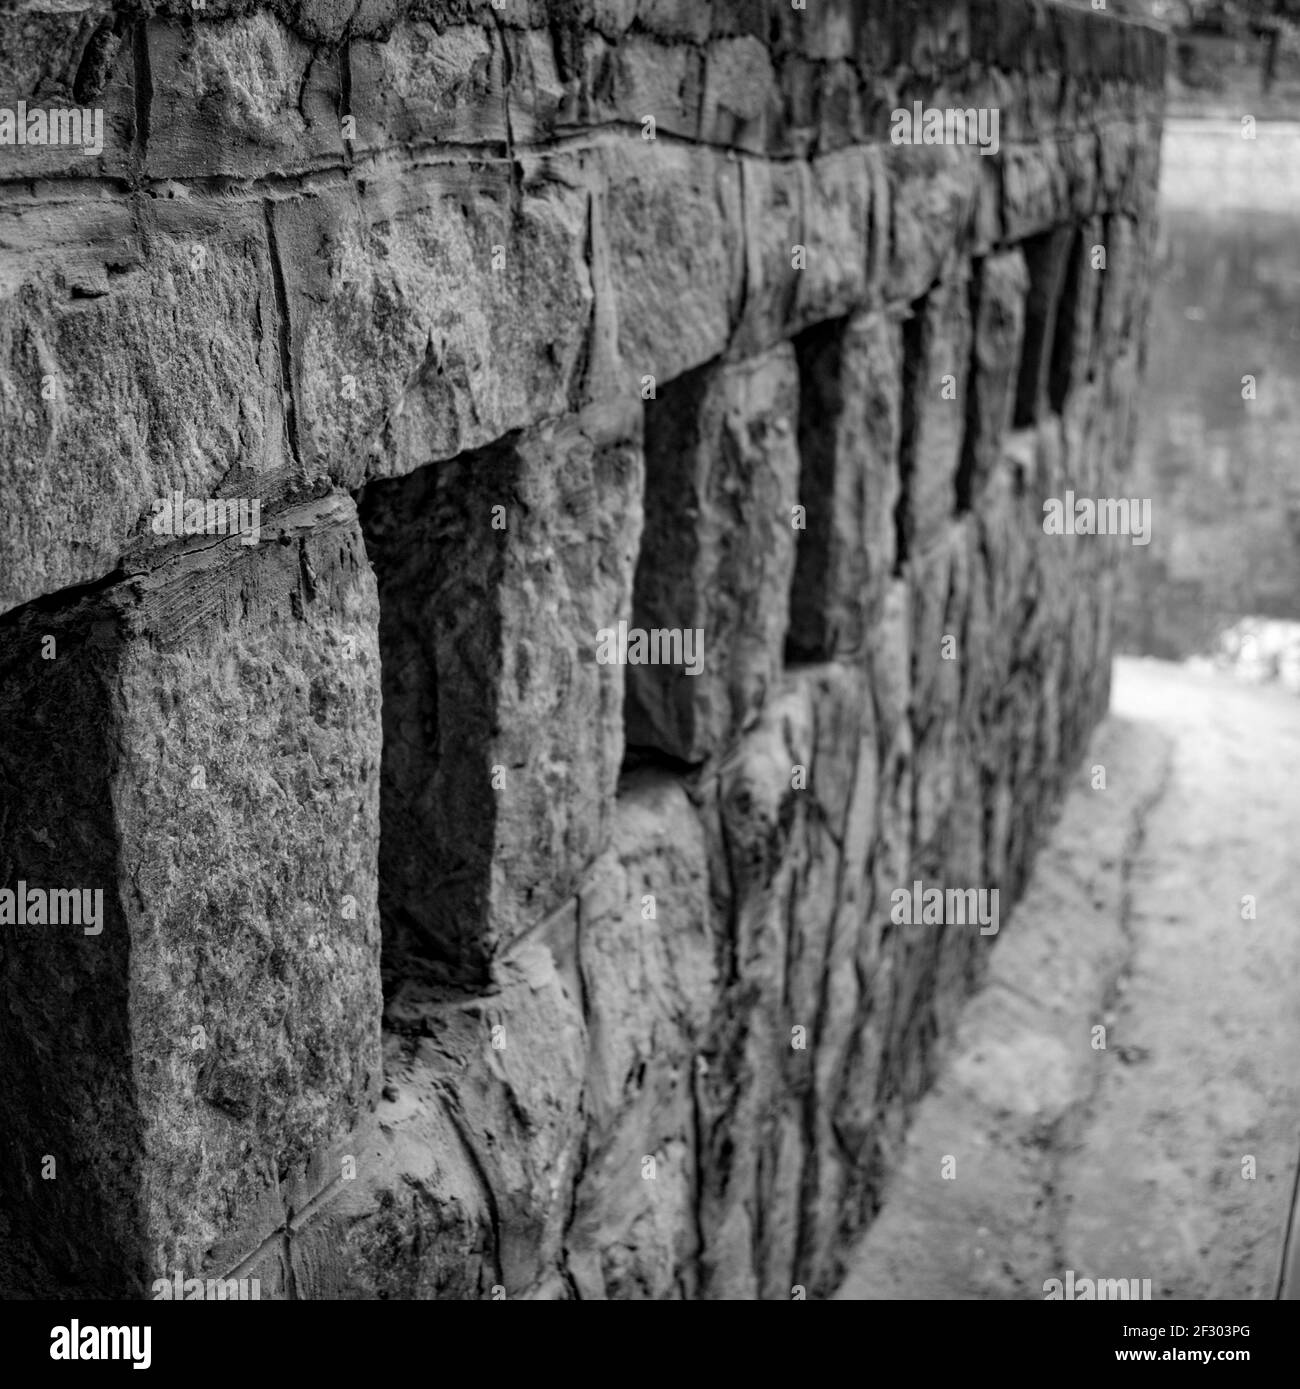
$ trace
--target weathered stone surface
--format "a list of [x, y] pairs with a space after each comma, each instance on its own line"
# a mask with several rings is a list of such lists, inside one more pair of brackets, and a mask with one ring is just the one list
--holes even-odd
[[706, 1161], [700, 1211], [706, 1237], [700, 1266], [705, 1296], [789, 1297], [796, 1285], [819, 1285], [833, 1270], [844, 1182], [837, 1102], [840, 1080], [854, 1031], [858, 992], [856, 959], [871, 889], [866, 877], [867, 846], [874, 842], [877, 792], [875, 733], [864, 670], [827, 665], [805, 668], [784, 687], [720, 776], [719, 828], [730, 869], [725, 900], [731, 980], [723, 996], [713, 1047], [701, 1075], [699, 1098]]
[[429, 971], [459, 983], [482, 982], [498, 948], [559, 905], [602, 849], [623, 747], [624, 667], [600, 662], [601, 633], [629, 620], [643, 486], [639, 410], [594, 411], [519, 436], [454, 464], [369, 486], [361, 516], [380, 584], [386, 743], [381, 861], [387, 966], [394, 973]]
[[579, 951], [589, 1044], [586, 1072], [587, 1155], [566, 1240], [569, 1272], [581, 1297], [693, 1297], [696, 1248], [693, 1208], [696, 1168], [694, 1098], [697, 1059], [713, 1017], [717, 984], [703, 831], [677, 782], [648, 772], [631, 779], [620, 799], [612, 847], [596, 866], [580, 905]]
[[911, 303], [926, 294], [940, 277], [976, 204], [984, 157], [974, 149], [949, 146], [890, 146], [884, 152], [891, 193], [892, 232], [889, 244], [892, 251], [884, 274], [888, 298]]
[[[913, 866], [924, 876], [940, 871], [950, 862], [946, 823], [954, 805], [958, 744], [957, 714], [960, 695], [968, 586], [965, 526], [955, 521], [928, 552], [915, 558], [911, 570], [911, 682], [914, 788], [912, 827]], [[983, 886], [976, 883], [942, 883], [938, 886]]]
[[741, 162], [744, 209], [745, 252], [744, 313], [731, 345], [735, 356], [750, 355], [779, 343], [787, 336], [796, 316], [795, 307], [802, 277], [807, 274], [807, 248], [804, 244], [806, 207], [804, 171], [800, 164], [782, 164], [762, 159], [747, 159]]
[[1105, 219], [1103, 235], [1098, 240], [1105, 253], [1105, 268], [1102, 275], [1100, 304], [1096, 322], [1096, 346], [1098, 358], [1110, 364], [1131, 338], [1134, 324], [1142, 321], [1144, 248], [1131, 218], [1115, 213]]
[[275, 205], [273, 224], [287, 297], [300, 452], [305, 466], [353, 487], [367, 477], [393, 477], [490, 442], [508, 431], [565, 411], [582, 367], [593, 294], [585, 258], [587, 198], [576, 162], [563, 160], [535, 165], [516, 191], [504, 167], [434, 169], [368, 182], [361, 196], [354, 187]]
[[[23, 608], [7, 625], [8, 697], [6, 874], [40, 885], [102, 888], [106, 918], [93, 938], [68, 927], [5, 929], [6, 1055], [24, 1057], [6, 1101], [18, 1149], [8, 1170], [21, 1175], [51, 1151], [64, 1179], [34, 1184], [21, 1209], [62, 1226], [74, 1215], [101, 1229], [102, 1255], [55, 1258], [43, 1276], [90, 1292], [126, 1294], [177, 1268], [194, 1271], [212, 1244], [275, 1200], [277, 1177], [356, 1122], [378, 1089], [378, 923], [375, 894], [379, 729], [375, 592], [350, 504], [335, 500], [297, 509], [278, 523], [283, 543], [191, 545], [154, 573], [90, 598], [63, 615]], [[69, 759], [92, 766], [100, 764], [83, 801], [67, 801]], [[52, 660], [40, 656], [46, 632], [56, 643]], [[100, 740], [86, 762], [85, 728]]]
[[[165, 1231], [165, 1253], [187, 1264], [263, 1176], [272, 1155], [282, 1168], [353, 1125], [378, 1088], [378, 923], [375, 895], [379, 744], [375, 591], [352, 506], [326, 502], [335, 514], [304, 511], [291, 518], [308, 533], [245, 559], [215, 595], [176, 582], [144, 598], [140, 631], [154, 631], [153, 650], [134, 642], [120, 675], [127, 716], [120, 734], [128, 751], [117, 776], [124, 866], [142, 910], [129, 908], [137, 1083], [148, 1120], [147, 1229]], [[189, 1050], [195, 1025], [209, 1032], [206, 1053]], [[173, 806], [187, 793], [191, 806], [179, 833]], [[195, 787], [195, 767], [206, 768], [207, 794]], [[197, 996], [176, 986], [187, 977], [200, 980]], [[176, 1075], [176, 1049], [188, 1062], [185, 1080]]]
[[796, 679], [808, 681], [815, 723], [809, 786], [817, 810], [808, 821], [808, 877], [794, 921], [808, 932], [792, 955], [796, 977], [789, 992], [797, 1013], [813, 1012], [808, 1037], [812, 1065], [801, 1092], [806, 1151], [800, 1205], [795, 1279], [814, 1289], [825, 1286], [835, 1277], [840, 1231], [853, 1164], [847, 1161], [839, 1130], [841, 1087], [858, 1025], [861, 991], [857, 957], [870, 928], [872, 887], [867, 870], [879, 836], [879, 765], [874, 711], [866, 671], [829, 663], [802, 671]]
[[341, 72], [337, 63], [319, 62], [308, 43], [264, 11], [223, 22], [182, 27], [156, 22], [144, 24], [135, 42], [147, 51], [149, 101], [146, 173], [150, 178], [180, 180], [198, 177], [254, 176], [341, 164], [344, 150], [339, 114]]
[[708, 143], [762, 152], [768, 145], [767, 121], [774, 78], [771, 54], [761, 38], [752, 34], [716, 39], [708, 49], [699, 126], [699, 138]]
[[794, 350], [785, 345], [743, 364], [714, 364], [667, 389], [646, 411], [646, 523], [634, 592], [633, 615], [636, 629], [690, 632], [703, 643], [695, 674], [680, 665], [628, 665], [628, 745], [656, 748], [686, 762], [696, 762], [719, 749], [751, 718], [777, 680], [786, 633], [794, 559], [793, 511], [798, 496], [798, 381]]
[[815, 324], [846, 313], [866, 303], [875, 285], [876, 269], [883, 259], [882, 243], [886, 238], [888, 191], [878, 153], [859, 149], [841, 151], [808, 161], [805, 167], [804, 206], [806, 269], [798, 277], [795, 317], [799, 326]]
[[646, 375], [665, 382], [708, 361], [725, 350], [739, 311], [744, 275], [740, 167], [720, 155], [657, 142], [646, 142], [632, 160], [611, 151], [606, 160], [608, 214], [609, 290], [617, 307], [617, 344], [630, 392], [638, 389]]
[[799, 535], [787, 654], [798, 661], [862, 654], [872, 613], [895, 561], [895, 510], [899, 497], [900, 383], [902, 376], [902, 331], [897, 323], [877, 312], [829, 322], [796, 338], [801, 387], [799, 431], [800, 502], [806, 509], [805, 530]]
[[[721, 1001], [720, 1019], [699, 1089], [701, 1163], [699, 1217], [703, 1246], [700, 1262], [701, 1288], [705, 1297], [789, 1296], [794, 1279], [793, 1235], [798, 1217], [800, 1173], [788, 1160], [781, 1135], [799, 1112], [798, 1094], [789, 1083], [798, 1071], [807, 1072], [806, 1051], [795, 1051], [793, 1026], [811, 1027], [815, 1019], [798, 1017], [789, 1004], [790, 902], [802, 867], [806, 793], [795, 789], [794, 767], [811, 763], [812, 711], [803, 691], [786, 687], [769, 699], [759, 723], [721, 772], [718, 793], [719, 829], [730, 871], [726, 900], [728, 977], [734, 980]], [[824, 932], [826, 902], [803, 902], [810, 931]]]
[[913, 788], [911, 772], [913, 737], [909, 719], [913, 662], [912, 647], [914, 628], [911, 612], [913, 587], [904, 579], [895, 579], [888, 587], [871, 634], [869, 667], [876, 721], [880, 768], [878, 824], [880, 828], [880, 844], [873, 856], [874, 899], [883, 902], [908, 872], [913, 812]]
[[965, 436], [971, 341], [971, 325], [967, 268], [962, 264], [952, 270], [918, 305], [903, 330], [904, 372], [900, 459], [902, 493], [899, 504], [898, 562], [927, 553], [956, 505]]
[[[581, 86], [567, 91], [557, 117], [564, 125], [622, 123], [645, 132], [647, 118], [653, 118], [656, 138], [665, 135], [695, 140], [698, 131], [705, 62], [703, 51], [692, 45], [670, 45], [646, 33], [632, 32], [613, 43], [598, 33], [585, 37]], [[538, 35], [529, 45], [530, 53], [544, 52], [549, 45]]]
[[[106, 8], [43, 5], [16, 11], [11, 7], [0, 20], [0, 107], [14, 115], [15, 125], [6, 143], [0, 144], [0, 182], [64, 178], [125, 177], [137, 159], [137, 142], [132, 31], [126, 16], [114, 14]], [[28, 118], [36, 111], [41, 143], [26, 143], [33, 130], [31, 121], [18, 118], [24, 102]], [[68, 119], [74, 111], [80, 114], [76, 123]]]
[[1022, 252], [1014, 249], [1003, 254], [986, 256], [977, 266], [973, 288], [972, 358], [967, 391], [962, 467], [958, 482], [958, 506], [969, 507], [1001, 460], [1002, 441], [1012, 421], [1023, 344], [1025, 299], [1030, 283]]
[[[349, 74], [354, 110], [356, 134], [348, 149], [353, 158], [394, 147], [429, 148], [444, 144], [505, 144], [511, 131], [505, 86], [506, 61], [500, 33], [494, 28], [463, 24], [437, 31], [429, 22], [409, 21], [398, 26], [386, 41], [362, 41], [351, 46]], [[530, 50], [517, 43], [511, 46], [514, 57]]]
[[529, 942], [500, 964], [493, 989], [480, 999], [444, 1004], [414, 986], [389, 1005], [385, 1060], [389, 1099], [378, 1107], [375, 1126], [356, 1144], [356, 1177], [292, 1245], [300, 1295], [314, 1297], [469, 1298], [546, 1296], [561, 1266], [564, 1225], [577, 1172], [582, 1131], [579, 1120], [585, 1038], [581, 1014], [562, 986], [549, 950]]
[[7, 500], [0, 522], [0, 610], [66, 586], [92, 581], [112, 571], [137, 536], [149, 546], [146, 524], [153, 501], [181, 488], [187, 497], [257, 496], [268, 506], [289, 484], [290, 465], [285, 453], [275, 340], [262, 331], [273, 320], [272, 272], [261, 215], [247, 208], [188, 210], [162, 201], [140, 224], [122, 206], [107, 205], [89, 217], [69, 203], [48, 211], [11, 205], [0, 214], [5, 273], [0, 309], [0, 478]]
[[1044, 232], [1058, 221], [1058, 208], [1068, 201], [1068, 182], [1055, 141], [1044, 140], [1035, 145], [1017, 145], [1007, 149], [1003, 170], [1003, 193], [1002, 224], [1006, 240], [1018, 240]]

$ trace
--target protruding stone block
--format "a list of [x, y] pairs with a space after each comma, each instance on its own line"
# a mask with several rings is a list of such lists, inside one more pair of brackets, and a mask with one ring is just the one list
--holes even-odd
[[48, 612], [31, 604], [3, 624], [5, 812], [0, 837], [5, 886], [102, 890], [104, 911], [96, 934], [65, 925], [4, 925], [0, 1050], [8, 1057], [3, 1108], [9, 1238], [30, 1262], [31, 1289], [121, 1296], [146, 1294], [154, 1279], [199, 1271], [211, 1249], [239, 1232], [247, 1255], [286, 1217], [280, 1188], [368, 1110], [378, 1088], [379, 941], [375, 869], [380, 738], [375, 591], [350, 500], [330, 498], [282, 513], [258, 546], [196, 538], [134, 578]]
[[898, 502], [902, 382], [902, 330], [884, 314], [864, 313], [810, 330], [795, 340], [801, 386], [799, 427], [800, 503], [807, 511], [798, 538], [787, 655], [802, 662], [863, 653], [871, 616], [895, 561], [895, 511]]
[[580, 379], [590, 330], [593, 294], [586, 258], [588, 195], [575, 159], [531, 161], [516, 187], [505, 168], [482, 167], [406, 170], [303, 200], [277, 202], [271, 219], [287, 303], [300, 452], [305, 465], [352, 487], [369, 477], [393, 477], [487, 444], [509, 431], [564, 412]]
[[715, 941], [710, 916], [707, 861], [702, 828], [681, 786], [659, 773], [633, 775], [619, 800], [612, 848], [597, 864], [581, 903], [580, 958], [589, 1040], [587, 1069], [588, 1149], [569, 1234], [570, 1270], [582, 1297], [693, 1297], [696, 1245], [693, 1206], [697, 1175], [694, 1108], [697, 1055], [706, 1042], [716, 1003]]
[[0, 216], [6, 293], [0, 296], [0, 484], [7, 502], [0, 514], [0, 610], [110, 573], [137, 540], [152, 549], [148, 527], [153, 502], [180, 488], [188, 498], [255, 494], [267, 506], [289, 486], [277, 349], [273, 266], [261, 210], [157, 200], [147, 236], [125, 205], [96, 202], [92, 209], [70, 202], [39, 210], [10, 205]]
[[874, 279], [883, 257], [888, 190], [879, 153], [860, 148], [821, 155], [800, 166], [803, 172], [804, 268], [797, 276], [795, 318], [800, 326], [813, 325], [863, 307], [875, 289]]
[[380, 584], [385, 744], [381, 878], [387, 969], [394, 976], [428, 973], [464, 985], [482, 985], [498, 948], [558, 907], [602, 849], [623, 749], [624, 668], [601, 660], [606, 635], [628, 622], [642, 504], [641, 411], [634, 407], [594, 411], [518, 435], [445, 466], [367, 488], [361, 517]]
[[629, 643], [628, 745], [653, 747], [690, 763], [722, 750], [754, 715], [778, 679], [787, 627], [795, 548], [794, 510], [798, 495], [798, 379], [794, 349], [784, 345], [742, 364], [712, 364], [665, 391], [648, 407], [646, 430], [646, 521], [634, 591], [633, 628], [646, 636], [645, 651], [655, 661], [652, 633], [677, 633], [681, 650], [654, 663], [636, 659]]
[[449, 1002], [412, 987], [388, 1009], [398, 1033], [388, 1039], [385, 1070], [388, 1087], [374, 1128], [358, 1137], [356, 1178], [290, 1241], [300, 1296], [422, 1299], [525, 1298], [554, 1296], [563, 1262], [565, 1235], [582, 1146], [581, 1096], [586, 1041], [581, 1014], [563, 987], [549, 951], [529, 941], [498, 965], [495, 990], [480, 998]]
[[900, 465], [902, 493], [899, 509], [898, 561], [924, 554], [937, 541], [947, 520], [957, 508], [966, 425], [971, 333], [968, 272], [961, 262], [914, 309], [913, 317], [904, 324], [904, 356], [903, 415]]
[[648, 375], [659, 385], [720, 355], [727, 346], [741, 305], [744, 273], [743, 223], [739, 164], [714, 151], [688, 148], [655, 140], [607, 154], [609, 288], [616, 305], [618, 328], [617, 344], [630, 393], [636, 395]]
[[957, 503], [960, 510], [968, 510], [1001, 460], [1004, 437], [1011, 426], [1022, 353], [1026, 297], [1029, 287], [1029, 277], [1021, 251], [1017, 250], [985, 257], [976, 267], [974, 287], [973, 353], [968, 388], [965, 437]]

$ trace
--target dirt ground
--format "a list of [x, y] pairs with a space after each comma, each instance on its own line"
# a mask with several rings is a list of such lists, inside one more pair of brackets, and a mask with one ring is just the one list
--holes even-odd
[[[904, 1160], [877, 1220], [855, 1253], [839, 1298], [1042, 1298], [1049, 1278], [1150, 1278], [1152, 1298], [1270, 1298], [1278, 1295], [1285, 1237], [1300, 1159], [1300, 802], [1300, 699], [1280, 685], [1250, 685], [1222, 671], [1123, 657], [1116, 664], [1111, 717], [1098, 731], [1024, 898], [995, 941], [986, 984], [967, 1007], [936, 1087], [916, 1111]], [[1106, 789], [1093, 789], [1095, 765], [1105, 766]], [[1287, 1296], [1300, 1296], [1295, 1258]]]

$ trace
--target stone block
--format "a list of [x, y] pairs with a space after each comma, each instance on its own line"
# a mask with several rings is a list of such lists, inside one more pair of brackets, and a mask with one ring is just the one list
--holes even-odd
[[463, 985], [482, 984], [499, 949], [558, 907], [603, 848], [623, 749], [624, 667], [602, 661], [603, 636], [629, 621], [643, 487], [639, 410], [593, 411], [520, 434], [442, 467], [367, 486], [361, 515], [380, 588], [386, 747], [381, 855], [387, 969], [395, 974], [426, 973]]
[[0, 21], [0, 110], [0, 184], [71, 178], [129, 178], [138, 156], [135, 102], [135, 49], [143, 39], [143, 27], [104, 9], [51, 6], [8, 7]]
[[985, 157], [970, 149], [951, 146], [890, 146], [883, 151], [892, 207], [892, 234], [882, 287], [887, 300], [910, 304], [928, 293], [943, 274], [976, 205]]
[[517, 187], [504, 167], [431, 168], [378, 177], [363, 184], [275, 204], [273, 222], [291, 329], [289, 340], [303, 465], [353, 487], [367, 477], [394, 477], [488, 443], [509, 431], [565, 412], [584, 366], [594, 298], [585, 257], [588, 195], [574, 159], [529, 163]]
[[589, 1043], [586, 1072], [587, 1156], [566, 1241], [570, 1272], [582, 1298], [693, 1296], [696, 1249], [692, 1211], [696, 1177], [694, 1094], [697, 1056], [706, 1042], [716, 1002], [716, 968], [703, 831], [680, 785], [658, 773], [639, 773], [630, 780], [619, 800], [613, 843], [595, 869], [581, 903], [579, 946]]
[[796, 318], [796, 302], [806, 268], [808, 251], [805, 241], [805, 178], [801, 166], [763, 159], [746, 159], [741, 164], [744, 202], [746, 269], [743, 317], [730, 346], [732, 354], [741, 358], [771, 347], [785, 339]]
[[0, 300], [0, 481], [9, 500], [0, 519], [0, 611], [68, 586], [94, 581], [113, 571], [128, 548], [154, 544], [148, 528], [153, 502], [179, 489], [194, 499], [223, 494], [259, 497], [267, 509], [290, 486], [291, 460], [286, 456], [275, 336], [263, 328], [274, 323], [273, 271], [261, 211], [159, 201], [152, 205], [147, 236], [124, 207], [105, 206], [89, 215], [71, 203], [46, 212], [12, 206], [0, 218], [10, 289]]
[[747, 34], [716, 39], [709, 46], [705, 61], [703, 94], [699, 123], [699, 139], [704, 143], [764, 154], [769, 142], [767, 119], [773, 100], [776, 80], [771, 55], [764, 41], [756, 36]]
[[[509, 138], [506, 83], [507, 59], [501, 34], [494, 27], [460, 24], [437, 29], [427, 21], [409, 19], [397, 25], [385, 40], [354, 41], [349, 50], [350, 110], [339, 115], [355, 117], [355, 138], [346, 146], [351, 157], [395, 149], [435, 149], [440, 145], [505, 145]], [[515, 41], [514, 54], [523, 50], [530, 31], [522, 36], [512, 31], [505, 42]], [[533, 72], [519, 81], [520, 96]]]
[[898, 511], [900, 523], [897, 560], [901, 563], [926, 553], [937, 541], [945, 524], [957, 509], [966, 431], [972, 329], [967, 265], [960, 261], [936, 288], [915, 306], [912, 318], [903, 324], [903, 409], [900, 451], [901, 495]]
[[955, 805], [955, 781], [959, 738], [958, 715], [966, 654], [966, 613], [968, 590], [966, 524], [954, 521], [930, 552], [916, 560], [911, 574], [913, 771], [914, 777], [912, 868], [923, 875], [945, 871], [949, 863], [948, 822]]
[[862, 307], [874, 289], [874, 269], [881, 256], [882, 227], [887, 190], [879, 157], [874, 151], [856, 149], [839, 151], [809, 160], [804, 168], [804, 236], [806, 268], [798, 273], [795, 319], [800, 326], [816, 324]]
[[[634, 590], [633, 625], [637, 631], [678, 631], [684, 645], [660, 664], [633, 663], [629, 646], [627, 737], [630, 746], [656, 748], [689, 763], [718, 752], [751, 720], [778, 679], [787, 626], [795, 552], [794, 509], [798, 494], [798, 381], [794, 350], [786, 344], [743, 364], [714, 364], [665, 390], [646, 410], [646, 521]], [[694, 667], [684, 644], [688, 635], [694, 644]]]
[[[41, 1286], [98, 1295], [138, 1295], [171, 1270], [200, 1268], [208, 1250], [237, 1230], [283, 1219], [280, 1184], [314, 1152], [357, 1124], [378, 1090], [379, 939], [375, 872], [379, 747], [375, 590], [350, 501], [334, 498], [281, 513], [260, 548], [232, 540], [187, 542], [134, 578], [53, 610], [27, 606], [5, 620], [6, 808], [0, 852], [8, 880], [102, 892], [103, 914], [96, 934], [66, 926], [4, 926], [4, 1051], [15, 1061], [4, 1100], [11, 1239], [29, 1245]], [[54, 1180], [39, 1179], [44, 1154], [56, 1161]]]
[[609, 288], [617, 312], [617, 346], [630, 394], [640, 392], [646, 375], [663, 384], [721, 354], [727, 346], [741, 308], [744, 258], [740, 165], [713, 151], [693, 150], [659, 141], [647, 141], [606, 155]]
[[563, 987], [548, 950], [530, 941], [499, 964], [493, 988], [482, 997], [449, 1002], [413, 984], [389, 1004], [385, 1072], [390, 1098], [378, 1107], [375, 1127], [357, 1143], [357, 1177], [289, 1242], [299, 1295], [314, 1298], [473, 1299], [550, 1297], [562, 1265], [564, 1232], [579, 1167], [582, 1071], [586, 1042], [581, 1013]]
[[1022, 356], [1026, 298], [1029, 288], [1029, 275], [1020, 249], [986, 257], [975, 266], [972, 358], [968, 388], [965, 438], [958, 499], [959, 510], [969, 508], [1001, 461], [1004, 438], [1011, 426]]
[[879, 313], [863, 313], [810, 330], [795, 340], [801, 387], [799, 432], [800, 502], [806, 509], [805, 529], [799, 534], [787, 655], [794, 660], [815, 660], [863, 653], [871, 619], [895, 560], [895, 510], [898, 503], [902, 381], [902, 332], [898, 323]]
[[138, 42], [147, 43], [148, 103], [145, 171], [150, 178], [182, 181], [197, 178], [260, 178], [270, 174], [293, 174], [315, 167], [338, 167], [345, 160], [340, 111], [343, 72], [338, 62], [320, 61], [308, 43], [264, 9], [237, 18], [179, 26], [156, 21], [146, 24]]
[[693, 46], [668, 44], [648, 34], [635, 31], [613, 44], [600, 34], [588, 34], [584, 41], [582, 89], [568, 92], [557, 118], [568, 126], [621, 123], [639, 135], [647, 131], [646, 118], [653, 117], [655, 138], [666, 135], [694, 141], [698, 134], [705, 65], [704, 51]]

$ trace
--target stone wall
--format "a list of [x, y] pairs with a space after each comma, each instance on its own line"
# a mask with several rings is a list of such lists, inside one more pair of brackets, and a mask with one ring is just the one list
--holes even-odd
[[[101, 6], [23, 0], [0, 19], [0, 85], [6, 105], [101, 108], [103, 151], [0, 144], [0, 881], [103, 891], [102, 929], [26, 923], [0, 927], [0, 1282], [7, 1293], [143, 1295], [172, 1275], [258, 1277], [263, 1297], [786, 1297], [831, 1289], [847, 1242], [873, 1215], [913, 1104], [993, 940], [972, 926], [896, 926], [890, 893], [915, 881], [1017, 894], [1064, 781], [1109, 696], [1111, 549], [1042, 534], [1045, 497], [1113, 493], [1126, 461], [1145, 310], [1165, 52], [1153, 30], [1028, 0], [864, 4], [849, 0], [448, 0]], [[918, 103], [997, 110], [999, 149], [890, 143], [891, 111]], [[261, 537], [156, 533], [154, 502], [174, 495], [258, 501]], [[603, 661], [602, 635], [620, 627], [702, 632], [701, 668]]]

